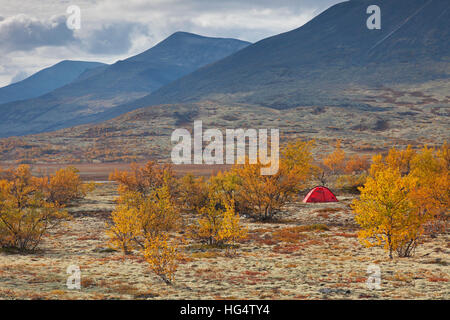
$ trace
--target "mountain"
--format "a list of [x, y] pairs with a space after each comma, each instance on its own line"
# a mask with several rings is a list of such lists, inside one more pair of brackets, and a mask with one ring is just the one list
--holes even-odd
[[[363, 107], [368, 105], [355, 100], [360, 98], [348, 92], [353, 89], [374, 88], [395, 85], [414, 85], [437, 80], [447, 81], [447, 93], [450, 67], [450, 2], [445, 0], [353, 0], [334, 5], [298, 29], [262, 40], [222, 60], [194, 72], [129, 105], [128, 109], [166, 103], [178, 103], [211, 100], [223, 103], [247, 103], [281, 109], [305, 105], [339, 105], [358, 104]], [[365, 24], [369, 16], [366, 12], [369, 5], [378, 5], [381, 10], [381, 30], [369, 30]]]
[[[78, 119], [69, 121], [86, 124], [56, 131], [0, 140], [0, 161], [29, 163], [36, 162], [72, 163], [125, 162], [153, 159], [169, 160], [172, 146], [170, 138], [174, 128], [192, 128], [194, 120], [203, 120], [203, 128], [218, 128], [223, 131], [229, 128], [279, 128], [282, 143], [292, 138], [315, 139], [319, 153], [328, 150], [338, 138], [347, 151], [358, 154], [385, 152], [391, 145], [400, 148], [409, 145], [419, 147], [424, 144], [435, 146], [448, 139], [448, 120], [450, 115], [449, 72], [449, 22], [450, 2], [441, 0], [358, 1], [354, 0], [333, 6], [299, 29], [262, 40], [162, 87], [147, 97], [106, 109], [102, 112], [80, 114]], [[382, 21], [382, 30], [366, 29], [367, 5], [380, 5]], [[104, 72], [98, 68], [87, 71], [78, 81], [82, 82]], [[180, 101], [172, 104], [159, 104], [168, 101]]]
[[65, 60], [42, 70], [21, 81], [9, 85], [4, 87], [0, 88], [0, 104], [18, 100], [23, 100], [38, 97], [70, 83], [76, 79], [86, 71], [105, 65], [106, 64], [95, 62], [75, 61]]
[[214, 38], [206, 37], [184, 32], [177, 32], [147, 51], [127, 59], [105, 67], [89, 70], [80, 76], [76, 81], [37, 98], [0, 105], [2, 116], [0, 120], [0, 136], [22, 135], [41, 132], [51, 131], [80, 124], [87, 123], [96, 119], [95, 115], [116, 106], [144, 96], [161, 87], [201, 67], [221, 59], [249, 45], [247, 42], [234, 39]]

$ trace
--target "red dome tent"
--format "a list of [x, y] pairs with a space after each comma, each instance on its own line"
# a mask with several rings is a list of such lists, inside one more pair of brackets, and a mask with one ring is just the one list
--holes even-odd
[[321, 186], [317, 187], [316, 187], [309, 192], [306, 196], [303, 201], [303, 203], [314, 203], [333, 202], [338, 202], [337, 198], [336, 197], [328, 188]]

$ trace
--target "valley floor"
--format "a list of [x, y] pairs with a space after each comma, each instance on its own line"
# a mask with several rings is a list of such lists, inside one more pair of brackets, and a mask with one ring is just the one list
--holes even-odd
[[[0, 299], [449, 299], [449, 265], [450, 241], [448, 233], [429, 239], [419, 247], [414, 257], [389, 260], [386, 253], [380, 248], [364, 248], [356, 237], [357, 228], [350, 206], [352, 196], [341, 196], [338, 204], [314, 204], [292, 203], [277, 223], [258, 223], [246, 218], [241, 219], [249, 230], [248, 239], [239, 244], [236, 257], [227, 257], [224, 250], [207, 249], [189, 241], [183, 248], [183, 257], [173, 285], [167, 285], [151, 272], [139, 253], [127, 258], [120, 253], [108, 249], [105, 231], [109, 214], [114, 206], [115, 184], [102, 184], [76, 207], [69, 208], [74, 219], [59, 227], [43, 243], [40, 251], [34, 254], [22, 255], [0, 252]], [[81, 269], [81, 290], [68, 290], [66, 286], [67, 277], [66, 270], [69, 265], [78, 265]], [[381, 289], [369, 290], [366, 283], [368, 277], [367, 269], [370, 264], [379, 265], [381, 272]], [[280, 230], [309, 225], [289, 238], [289, 233]], [[328, 230], [313, 227], [326, 225]]]

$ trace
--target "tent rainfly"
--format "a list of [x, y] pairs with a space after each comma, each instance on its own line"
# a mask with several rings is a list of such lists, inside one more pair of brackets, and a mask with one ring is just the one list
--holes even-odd
[[336, 197], [328, 188], [321, 186], [317, 187], [316, 187], [309, 192], [306, 196], [303, 201], [303, 203], [315, 203], [334, 202], [338, 202], [338, 201]]

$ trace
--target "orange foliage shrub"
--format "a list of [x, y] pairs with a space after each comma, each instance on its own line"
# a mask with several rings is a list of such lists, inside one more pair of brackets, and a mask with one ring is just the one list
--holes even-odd
[[40, 179], [33, 177], [29, 167], [25, 165], [21, 165], [16, 169], [11, 169], [3, 172], [0, 182], [0, 246], [4, 248], [13, 248], [23, 251], [34, 251], [48, 231], [54, 228], [63, 220], [69, 218], [68, 213], [63, 212], [58, 205], [48, 201], [42, 188]]
[[287, 145], [282, 151], [278, 173], [271, 175], [261, 175], [261, 169], [263, 166], [260, 162], [253, 164], [235, 165], [232, 170], [238, 178], [236, 189], [237, 196], [236, 197], [243, 207], [249, 211], [239, 213], [246, 213], [263, 220], [272, 219], [275, 213], [279, 212], [283, 206], [297, 194], [299, 190], [305, 187], [305, 182], [311, 177], [313, 170], [311, 150], [314, 142], [303, 142], [299, 140]]
[[84, 184], [78, 174], [79, 171], [73, 167], [69, 167], [67, 168], [58, 170], [55, 175], [42, 179], [42, 187], [49, 201], [61, 205], [66, 205], [74, 200], [81, 199], [85, 197], [87, 193], [93, 190], [94, 184]]
[[130, 165], [130, 171], [120, 171], [116, 170], [112, 173], [110, 175], [109, 179], [118, 183], [119, 183], [119, 192], [127, 192], [125, 191], [137, 192], [143, 195], [148, 195], [155, 190], [165, 185], [168, 187], [171, 196], [176, 197], [177, 187], [177, 181], [173, 173], [172, 166], [168, 164], [157, 165], [154, 161], [149, 161], [144, 167], [140, 167], [138, 164], [134, 163]]
[[198, 211], [207, 204], [209, 195], [209, 191], [207, 183], [203, 177], [195, 177], [191, 174], [187, 174], [187, 175], [180, 179], [179, 188], [179, 204], [184, 208], [192, 212]]
[[334, 151], [324, 158], [316, 169], [316, 176], [324, 186], [333, 181], [335, 182], [337, 187], [354, 191], [359, 187], [363, 185], [367, 176], [367, 171], [370, 166], [369, 157], [365, 156], [361, 156], [357, 154], [349, 156], [342, 149], [340, 140], [338, 140]]
[[341, 147], [341, 142], [339, 139], [336, 144], [335, 149], [333, 152], [323, 159], [323, 163], [325, 166], [331, 173], [332, 174], [337, 175], [335, 174], [343, 173], [345, 168], [346, 167], [345, 162], [346, 155], [344, 151]]

